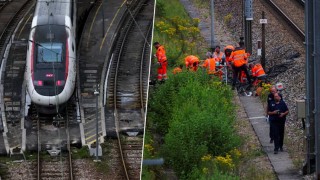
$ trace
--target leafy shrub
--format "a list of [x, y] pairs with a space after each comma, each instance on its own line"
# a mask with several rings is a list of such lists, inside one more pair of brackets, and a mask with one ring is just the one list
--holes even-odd
[[187, 175], [198, 164], [201, 157], [208, 153], [216, 156], [229, 151], [239, 145], [240, 141], [234, 134], [233, 124], [234, 118], [234, 108], [231, 102], [232, 94], [229, 87], [225, 86], [219, 82], [211, 79], [201, 71], [196, 72], [198, 73], [186, 72], [175, 75], [164, 84], [157, 88], [157, 93], [152, 96], [150, 103], [150, 111], [153, 112], [152, 117], [152, 121], [158, 132], [165, 135], [165, 143], [162, 150], [167, 161], [176, 171], [181, 177]]

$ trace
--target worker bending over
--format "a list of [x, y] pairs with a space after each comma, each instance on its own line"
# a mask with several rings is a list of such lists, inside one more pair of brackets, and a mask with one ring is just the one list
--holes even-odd
[[186, 57], [185, 60], [186, 69], [192, 71], [197, 71], [198, 66], [200, 61], [198, 57], [191, 55], [190, 55]]
[[239, 73], [241, 73], [241, 71], [244, 71], [247, 77], [248, 83], [251, 84], [251, 79], [248, 72], [247, 65], [247, 54], [245, 51], [244, 46], [244, 42], [242, 41], [239, 42], [239, 47], [235, 48], [235, 50], [231, 53], [230, 58], [231, 59], [233, 63], [232, 62], [233, 74], [233, 85], [232, 83], [233, 88], [233, 90], [235, 86], [238, 78], [239, 77]]

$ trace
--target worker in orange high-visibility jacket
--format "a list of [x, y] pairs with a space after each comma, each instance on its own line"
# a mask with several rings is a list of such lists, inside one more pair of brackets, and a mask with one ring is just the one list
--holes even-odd
[[207, 59], [203, 62], [204, 63], [200, 66], [206, 68], [207, 72], [207, 74], [211, 76], [215, 74], [216, 70], [215, 71], [216, 66], [216, 62], [215, 57], [214, 59], [209, 51], [206, 55], [207, 57]]
[[193, 71], [197, 71], [198, 65], [200, 61], [198, 57], [191, 55], [190, 55], [186, 57], [185, 60], [185, 64], [187, 69]]
[[227, 45], [224, 49], [225, 56], [226, 60], [228, 66], [231, 66], [232, 59], [230, 57], [231, 54], [234, 50], [235, 49], [234, 46], [230, 45]]
[[248, 83], [251, 84], [251, 79], [248, 72], [247, 65], [247, 54], [245, 51], [244, 46], [244, 42], [242, 41], [239, 42], [239, 47], [235, 48], [235, 50], [231, 53], [230, 57], [232, 61], [233, 75], [233, 83], [232, 85], [234, 89], [236, 83], [239, 76], [239, 73], [241, 73], [241, 71], [244, 71], [247, 77]]
[[257, 63], [258, 64], [253, 65], [255, 64], [250, 64], [249, 67], [251, 69], [253, 80], [253, 86], [257, 86], [259, 84], [260, 80], [262, 80], [266, 78], [266, 74], [261, 64]]
[[249, 66], [250, 70], [251, 68], [252, 76], [257, 78], [266, 76], [266, 74], [261, 64], [258, 63], [254, 65], [252, 64], [250, 64]]
[[178, 65], [180, 66], [173, 69], [173, 74], [177, 74], [182, 72], [183, 65]]
[[155, 42], [153, 45], [157, 50], [155, 55], [157, 59], [158, 69], [158, 75], [157, 77], [158, 81], [163, 81], [167, 79], [167, 64], [168, 66], [166, 54], [164, 47], [159, 42]]
[[221, 64], [225, 62], [225, 54], [224, 53], [220, 51], [220, 46], [216, 46], [215, 49], [214, 53], [213, 54], [213, 58], [214, 56], [215, 60]]

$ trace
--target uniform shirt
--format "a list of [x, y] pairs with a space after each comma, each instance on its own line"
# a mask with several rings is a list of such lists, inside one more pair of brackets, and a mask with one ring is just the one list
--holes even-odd
[[271, 112], [272, 112], [276, 110], [279, 110], [279, 113], [275, 115], [270, 115], [269, 117], [270, 121], [277, 122], [281, 123], [280, 122], [284, 123], [286, 119], [286, 116], [280, 117], [278, 116], [281, 116], [278, 114], [286, 112], [287, 110], [288, 112], [288, 108], [286, 104], [283, 100], [279, 100], [281, 101], [277, 104], [275, 101], [271, 101], [268, 107], [270, 113]]

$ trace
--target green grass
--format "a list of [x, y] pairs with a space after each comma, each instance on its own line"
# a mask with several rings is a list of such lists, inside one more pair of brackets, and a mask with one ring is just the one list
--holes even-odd
[[89, 158], [90, 156], [89, 152], [88, 147], [85, 146], [80, 149], [76, 148], [72, 148], [72, 158], [75, 159], [82, 159]]
[[[206, 47], [202, 47], [205, 43], [203, 39], [200, 35], [200, 31], [197, 26], [198, 26], [199, 20], [190, 18], [184, 8], [180, 3], [179, 0], [158, 0], [157, 3], [156, 15], [153, 40], [155, 42], [159, 42], [165, 46], [166, 52], [169, 67], [175, 67], [180, 64], [184, 64], [184, 58], [188, 55], [192, 54], [195, 55], [199, 55], [203, 58], [206, 51]], [[155, 53], [155, 49], [153, 48], [153, 53]], [[153, 60], [156, 62], [156, 59]]]
[[[188, 19], [189, 18], [188, 14], [185, 10], [183, 6], [181, 4], [179, 0], [157, 0], [157, 7], [156, 12], [160, 10], [158, 9], [163, 9], [163, 12], [160, 14], [163, 15], [167, 18], [171, 18], [177, 16], [178, 16], [184, 19]], [[160, 16], [156, 17], [158, 18]], [[155, 14], [157, 15], [159, 14]]]

